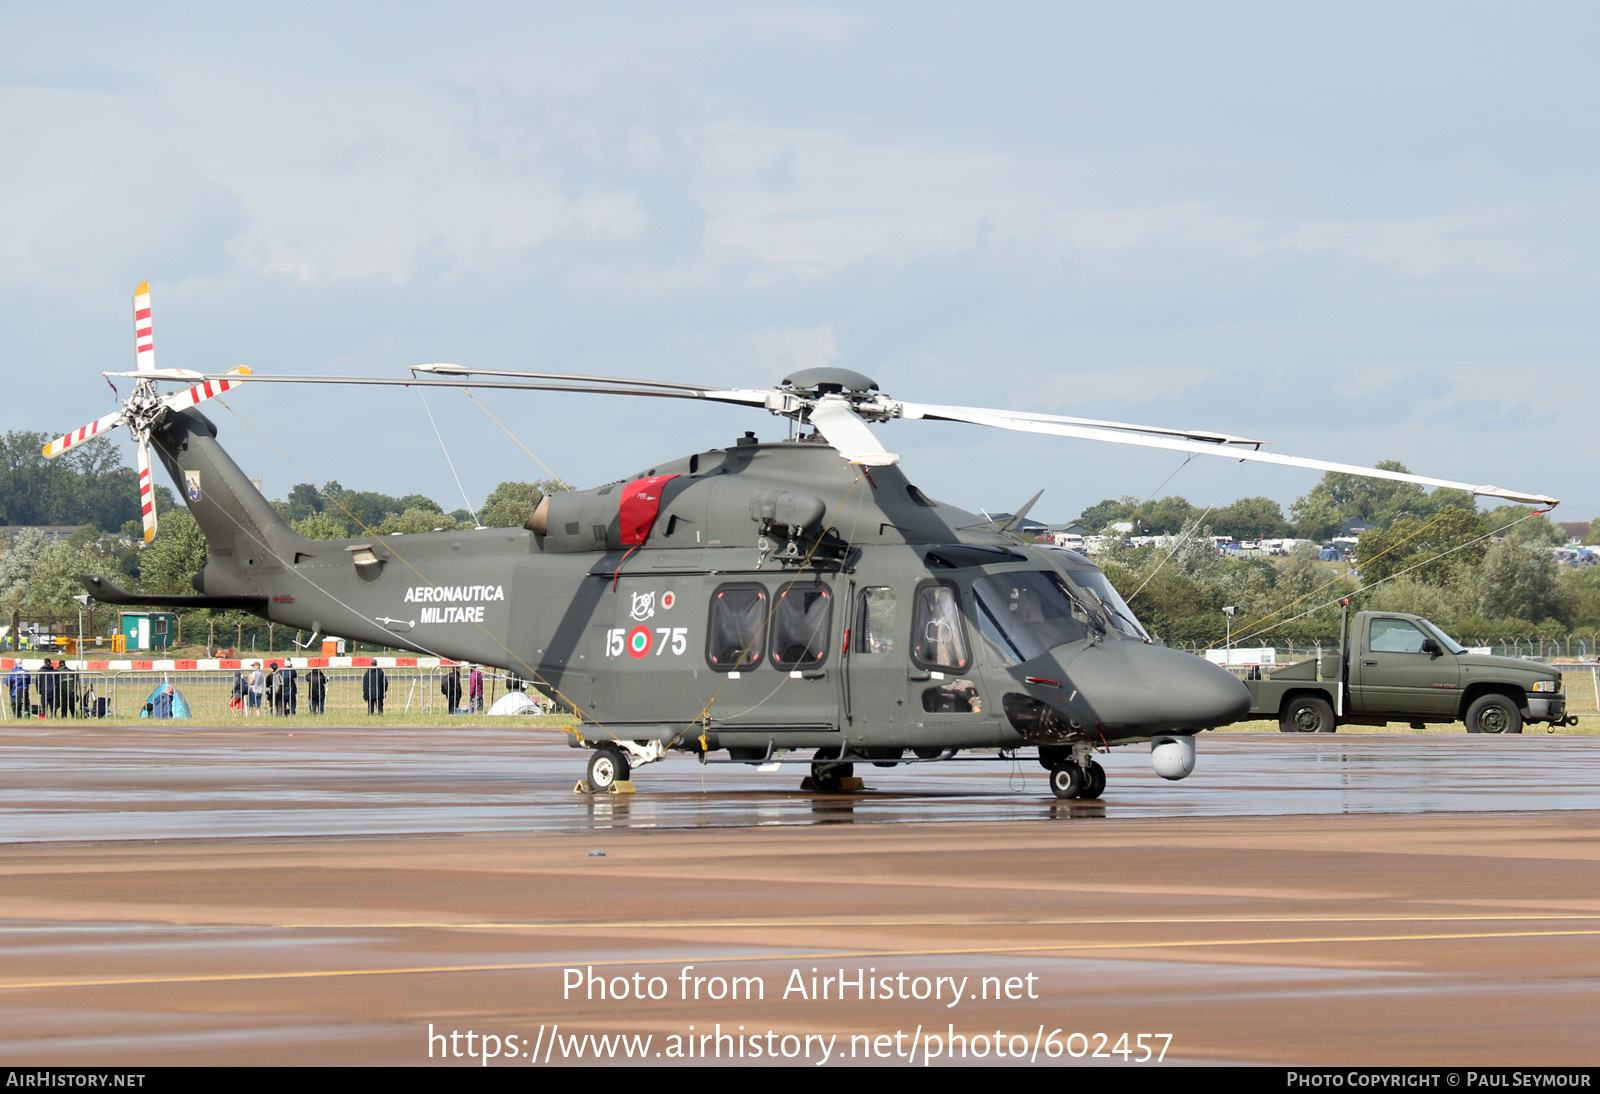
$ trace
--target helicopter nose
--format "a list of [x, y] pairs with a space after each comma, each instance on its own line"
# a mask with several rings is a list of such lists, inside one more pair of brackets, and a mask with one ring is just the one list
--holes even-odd
[[1223, 669], [1193, 655], [1161, 647], [1129, 642], [1116, 642], [1085, 649], [1066, 669], [1080, 698], [1092, 711], [1092, 718], [1105, 728], [1148, 727], [1171, 729], [1206, 729], [1237, 721], [1248, 713], [1251, 695], [1243, 683]]

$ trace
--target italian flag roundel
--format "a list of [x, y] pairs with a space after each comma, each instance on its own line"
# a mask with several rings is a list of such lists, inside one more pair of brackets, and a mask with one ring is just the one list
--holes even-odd
[[647, 627], [640, 625], [631, 630], [627, 639], [628, 652], [635, 658], [642, 658], [649, 653], [651, 646], [651, 633]]

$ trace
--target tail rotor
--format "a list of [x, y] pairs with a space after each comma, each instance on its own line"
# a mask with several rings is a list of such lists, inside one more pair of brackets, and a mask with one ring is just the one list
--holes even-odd
[[119, 426], [126, 426], [138, 442], [138, 488], [145, 544], [152, 542], [157, 526], [150, 442], [151, 431], [166, 413], [185, 410], [238, 387], [250, 372], [244, 365], [165, 396], [156, 391], [156, 380], [186, 379], [200, 374], [169, 370], [157, 373], [154, 358], [152, 310], [148, 282], [141, 282], [134, 294], [134, 314], [136, 365], [134, 389], [119, 409], [45, 444], [42, 455], [53, 460], [72, 448], [94, 439]]

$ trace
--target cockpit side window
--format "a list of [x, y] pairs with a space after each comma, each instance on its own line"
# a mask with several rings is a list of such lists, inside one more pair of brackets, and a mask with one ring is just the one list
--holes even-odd
[[960, 611], [959, 592], [953, 584], [929, 581], [919, 585], [914, 595], [912, 661], [924, 669], [952, 672], [964, 672], [972, 664]]

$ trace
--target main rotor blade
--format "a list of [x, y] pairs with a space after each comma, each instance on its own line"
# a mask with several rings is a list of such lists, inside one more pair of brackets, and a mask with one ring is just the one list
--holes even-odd
[[[408, 387], [458, 387], [559, 392], [702, 400], [761, 407], [793, 418], [804, 412], [849, 461], [870, 464], [893, 463], [899, 458], [886, 450], [867, 425], [865, 417], [843, 397], [829, 394], [819, 398], [773, 389], [715, 389], [671, 382], [574, 374], [475, 369], [440, 362], [415, 368], [437, 378], [293, 376], [251, 376], [251, 382], [373, 385]], [[1183, 452], [1469, 491], [1475, 495], [1547, 507], [1559, 504], [1555, 498], [1492, 486], [1259, 451], [1244, 447], [1264, 443], [1253, 439], [1207, 430], [1180, 430], [1065, 416], [954, 406], [898, 402], [880, 399], [880, 406], [865, 408], [907, 418], [958, 421], [1004, 429]], [[206, 380], [226, 380], [227, 375], [207, 375]], [[485, 381], [475, 376], [500, 377]]]
[[[772, 393], [764, 390], [710, 388], [700, 385], [643, 379], [548, 372], [481, 369], [447, 363], [413, 366], [412, 371], [441, 376], [485, 376], [507, 379], [538, 381], [568, 381], [572, 386], [551, 387], [528, 385], [530, 390], [593, 391], [608, 394], [629, 394], [662, 397], [695, 398], [749, 405], [766, 405]], [[635, 391], [607, 389], [598, 385], [616, 385], [620, 387], [642, 389]]]
[[699, 385], [695, 385], [653, 380], [596, 376], [595, 375], [546, 372], [471, 368], [454, 363], [433, 363], [413, 366], [410, 371], [445, 376], [488, 376], [492, 377], [537, 380], [565, 380], [585, 383], [623, 385], [694, 391], [708, 390]]
[[1259, 445], [1268, 442], [1207, 430], [1183, 430], [1095, 419], [1007, 410], [999, 411], [982, 408], [911, 403], [899, 403], [904, 419], [919, 419], [970, 421], [972, 415], [987, 416], [999, 415], [1009, 420], [1072, 425], [1161, 436], [1168, 436], [1218, 444]]
[[54, 459], [69, 449], [95, 437], [105, 431], [124, 423], [124, 410], [120, 408], [97, 420], [54, 440], [43, 446], [43, 455], [49, 459]]
[[809, 410], [808, 420], [848, 462], [870, 466], [882, 466], [896, 463], [900, 456], [887, 450], [862, 418], [854, 411], [846, 400], [837, 395], [824, 395]]
[[204, 378], [206, 374], [195, 370], [178, 368], [155, 369], [132, 371], [102, 371], [101, 376], [110, 377], [173, 381], [191, 383]]
[[1162, 436], [1142, 436], [1105, 429], [1077, 426], [1011, 414], [1005, 411], [944, 407], [927, 407], [928, 416], [997, 428], [1215, 456], [1371, 478], [1464, 490], [1476, 495], [1545, 507], [1559, 505], [1558, 498], [1510, 490], [1490, 485], [1475, 484], [1355, 465], [1244, 449], [1226, 448], [1219, 444]]
[[[389, 386], [424, 388], [467, 388], [501, 390], [522, 390], [701, 400], [765, 407], [778, 393], [763, 390], [715, 389], [663, 384], [658, 391], [642, 385], [654, 383], [647, 381], [606, 381], [641, 386], [613, 387], [594, 386], [588, 383], [561, 384], [504, 380], [494, 381], [469, 379], [467, 373], [460, 379], [436, 379], [346, 376], [270, 375], [251, 374], [250, 383], [282, 383]], [[206, 374], [204, 378], [213, 381], [227, 378], [222, 374]]]

